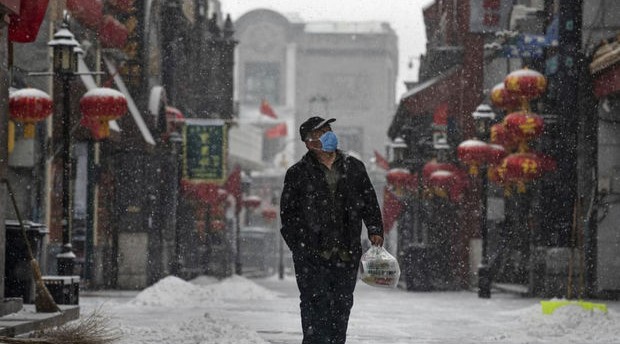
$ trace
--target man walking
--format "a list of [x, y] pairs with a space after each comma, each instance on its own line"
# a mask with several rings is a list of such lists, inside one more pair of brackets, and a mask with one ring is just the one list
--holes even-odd
[[353, 302], [353, 293], [356, 284], [359, 261], [362, 254], [361, 240], [362, 220], [367, 227], [369, 239], [373, 245], [381, 246], [383, 242], [383, 231], [381, 215], [375, 191], [363, 163], [337, 149], [338, 141], [330, 126], [335, 119], [326, 119], [316, 116], [308, 119], [299, 128], [301, 138], [308, 150], [304, 157], [287, 171], [281, 198], [282, 235], [293, 255], [297, 283], [300, 293], [300, 304], [303, 335], [303, 344], [345, 344], [348, 321]]

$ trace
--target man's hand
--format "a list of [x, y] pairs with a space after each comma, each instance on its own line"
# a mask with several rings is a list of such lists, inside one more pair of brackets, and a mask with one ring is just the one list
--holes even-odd
[[381, 247], [383, 244], [383, 237], [382, 237], [378, 235], [371, 235], [369, 238], [373, 246], [377, 246]]

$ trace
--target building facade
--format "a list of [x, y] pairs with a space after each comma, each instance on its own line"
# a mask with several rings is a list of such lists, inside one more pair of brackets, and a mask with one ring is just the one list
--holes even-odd
[[238, 86], [236, 93], [241, 121], [252, 121], [264, 127], [275, 123], [260, 117], [259, 106], [264, 99], [271, 105], [278, 117], [278, 121], [285, 121], [288, 125], [288, 141], [266, 152], [265, 160], [270, 161], [276, 153], [287, 148], [294, 152], [287, 157], [289, 163], [300, 158], [306, 149], [298, 138], [296, 127], [312, 114], [337, 118], [333, 126], [338, 135], [341, 149], [354, 152], [367, 161], [373, 154], [373, 150], [382, 150], [385, 143], [385, 133], [394, 105], [397, 70], [397, 37], [389, 24], [377, 22], [305, 22], [294, 15], [285, 15], [269, 10], [262, 9], [246, 13], [235, 22], [236, 36], [240, 43], [237, 51], [236, 82]]

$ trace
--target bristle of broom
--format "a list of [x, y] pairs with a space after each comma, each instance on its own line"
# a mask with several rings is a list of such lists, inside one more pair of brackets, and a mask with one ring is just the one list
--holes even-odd
[[103, 316], [99, 310], [96, 310], [87, 317], [58, 327], [37, 332], [30, 338], [22, 338], [4, 337], [0, 336], [0, 343], [5, 344], [109, 344], [115, 342], [120, 338], [120, 334], [118, 330], [109, 328], [109, 318]]
[[32, 271], [34, 276], [36, 289], [35, 294], [35, 306], [36, 312], [49, 313], [58, 312], [62, 312], [58, 306], [47, 288], [44, 283], [40, 269], [39, 265], [36, 259], [32, 259], [30, 260]]

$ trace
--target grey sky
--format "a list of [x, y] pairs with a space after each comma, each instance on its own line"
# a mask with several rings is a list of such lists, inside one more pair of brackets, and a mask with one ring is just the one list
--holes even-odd
[[418, 61], [414, 59], [414, 66], [412, 70], [408, 69], [408, 64], [410, 57], [418, 57], [425, 52], [426, 39], [422, 15], [422, 9], [432, 3], [432, 0], [387, 0], [381, 1], [369, 0], [238, 0], [222, 0], [222, 12], [231, 15], [234, 20], [251, 10], [259, 8], [268, 8], [282, 13], [297, 12], [304, 21], [336, 20], [341, 21], [388, 21], [398, 36], [399, 42], [399, 73], [397, 91], [398, 99], [405, 90], [403, 80], [417, 80]]

